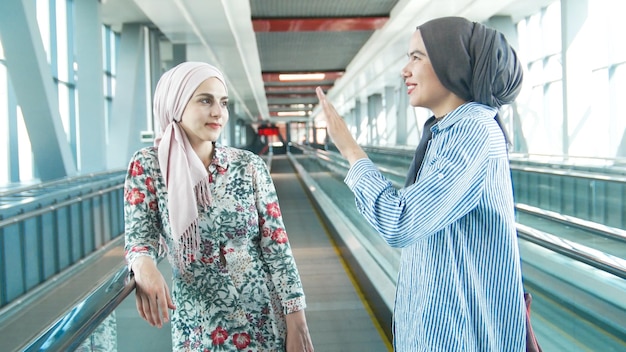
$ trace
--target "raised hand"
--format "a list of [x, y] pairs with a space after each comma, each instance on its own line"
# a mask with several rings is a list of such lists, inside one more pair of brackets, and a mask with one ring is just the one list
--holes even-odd
[[318, 98], [324, 112], [327, 124], [327, 132], [342, 156], [348, 160], [351, 165], [357, 160], [368, 157], [366, 154], [361, 148], [351, 134], [345, 122], [337, 112], [334, 106], [327, 99], [324, 93], [320, 87], [316, 87], [316, 93]]

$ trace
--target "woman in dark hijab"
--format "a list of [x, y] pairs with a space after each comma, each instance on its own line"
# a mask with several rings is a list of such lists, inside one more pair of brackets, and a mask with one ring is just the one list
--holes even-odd
[[328, 132], [338, 149], [352, 165], [344, 181], [354, 193], [359, 211], [390, 246], [402, 248], [394, 312], [394, 351], [525, 351], [525, 312], [519, 253], [515, 226], [513, 196], [508, 160], [506, 134], [498, 118], [498, 108], [515, 100], [521, 88], [522, 70], [515, 52], [502, 34], [481, 24], [457, 17], [446, 17], [432, 20], [418, 27], [409, 41], [408, 62], [402, 70], [411, 106], [428, 108], [433, 114], [419, 146], [404, 189], [397, 190], [385, 179], [351, 135], [345, 123], [318, 87], [317, 93], [327, 120]]

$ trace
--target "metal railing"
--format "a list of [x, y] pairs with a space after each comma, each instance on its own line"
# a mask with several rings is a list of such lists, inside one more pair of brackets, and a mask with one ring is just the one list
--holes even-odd
[[4, 250], [0, 252], [0, 262], [13, 264], [0, 267], [0, 308], [5, 306], [97, 250], [116, 237], [123, 233], [123, 186], [124, 174], [118, 171], [66, 179], [9, 190], [0, 194], [0, 245]]
[[129, 276], [127, 267], [121, 263], [120, 268], [114, 275], [93, 290], [86, 298], [81, 301], [51, 326], [31, 341], [23, 348], [23, 352], [47, 351], [51, 352], [74, 351], [112, 314], [117, 307], [135, 288], [135, 279]]
[[[44, 331], [26, 346], [25, 351], [72, 351], [78, 346], [104, 322], [121, 302], [132, 292], [135, 286], [133, 279], [128, 277], [126, 267], [120, 264], [120, 269], [110, 278], [97, 287], [84, 299], [48, 329]], [[580, 262], [586, 263], [594, 267], [622, 278], [626, 278], [626, 263], [624, 259], [612, 257], [600, 252], [540, 231], [518, 224], [518, 234], [524, 239]], [[330, 153], [304, 148], [304, 153], [318, 155], [329, 167], [334, 168], [339, 172], [347, 167], [340, 159]], [[393, 287], [385, 287], [386, 292], [393, 291]], [[376, 265], [374, 260], [367, 265]], [[385, 273], [389, 268], [381, 268]]]

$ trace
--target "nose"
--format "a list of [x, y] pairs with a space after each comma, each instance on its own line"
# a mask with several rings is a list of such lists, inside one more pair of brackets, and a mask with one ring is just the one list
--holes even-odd
[[220, 117], [222, 114], [222, 109], [219, 103], [215, 104], [213, 104], [210, 109], [210, 113], [212, 117], [213, 116]]
[[410, 70], [408, 68], [409, 63], [407, 63], [401, 70], [401, 75], [404, 79], [405, 78], [410, 76]]

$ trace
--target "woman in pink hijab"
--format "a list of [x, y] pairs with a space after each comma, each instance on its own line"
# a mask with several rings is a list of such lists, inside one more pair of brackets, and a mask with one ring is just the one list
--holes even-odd
[[[128, 266], [135, 278], [137, 308], [140, 316], [153, 326], [161, 327], [169, 318], [171, 309], [173, 351], [313, 351], [304, 313], [306, 305], [300, 277], [290, 248], [273, 182], [263, 159], [250, 152], [220, 145], [216, 141], [228, 120], [228, 93], [224, 77], [218, 69], [206, 63], [185, 62], [166, 72], [157, 83], [154, 100], [154, 114], [162, 126], [154, 146], [138, 150], [131, 159], [125, 184], [125, 247]], [[156, 265], [156, 259], [165, 253], [173, 268], [172, 294]]]

